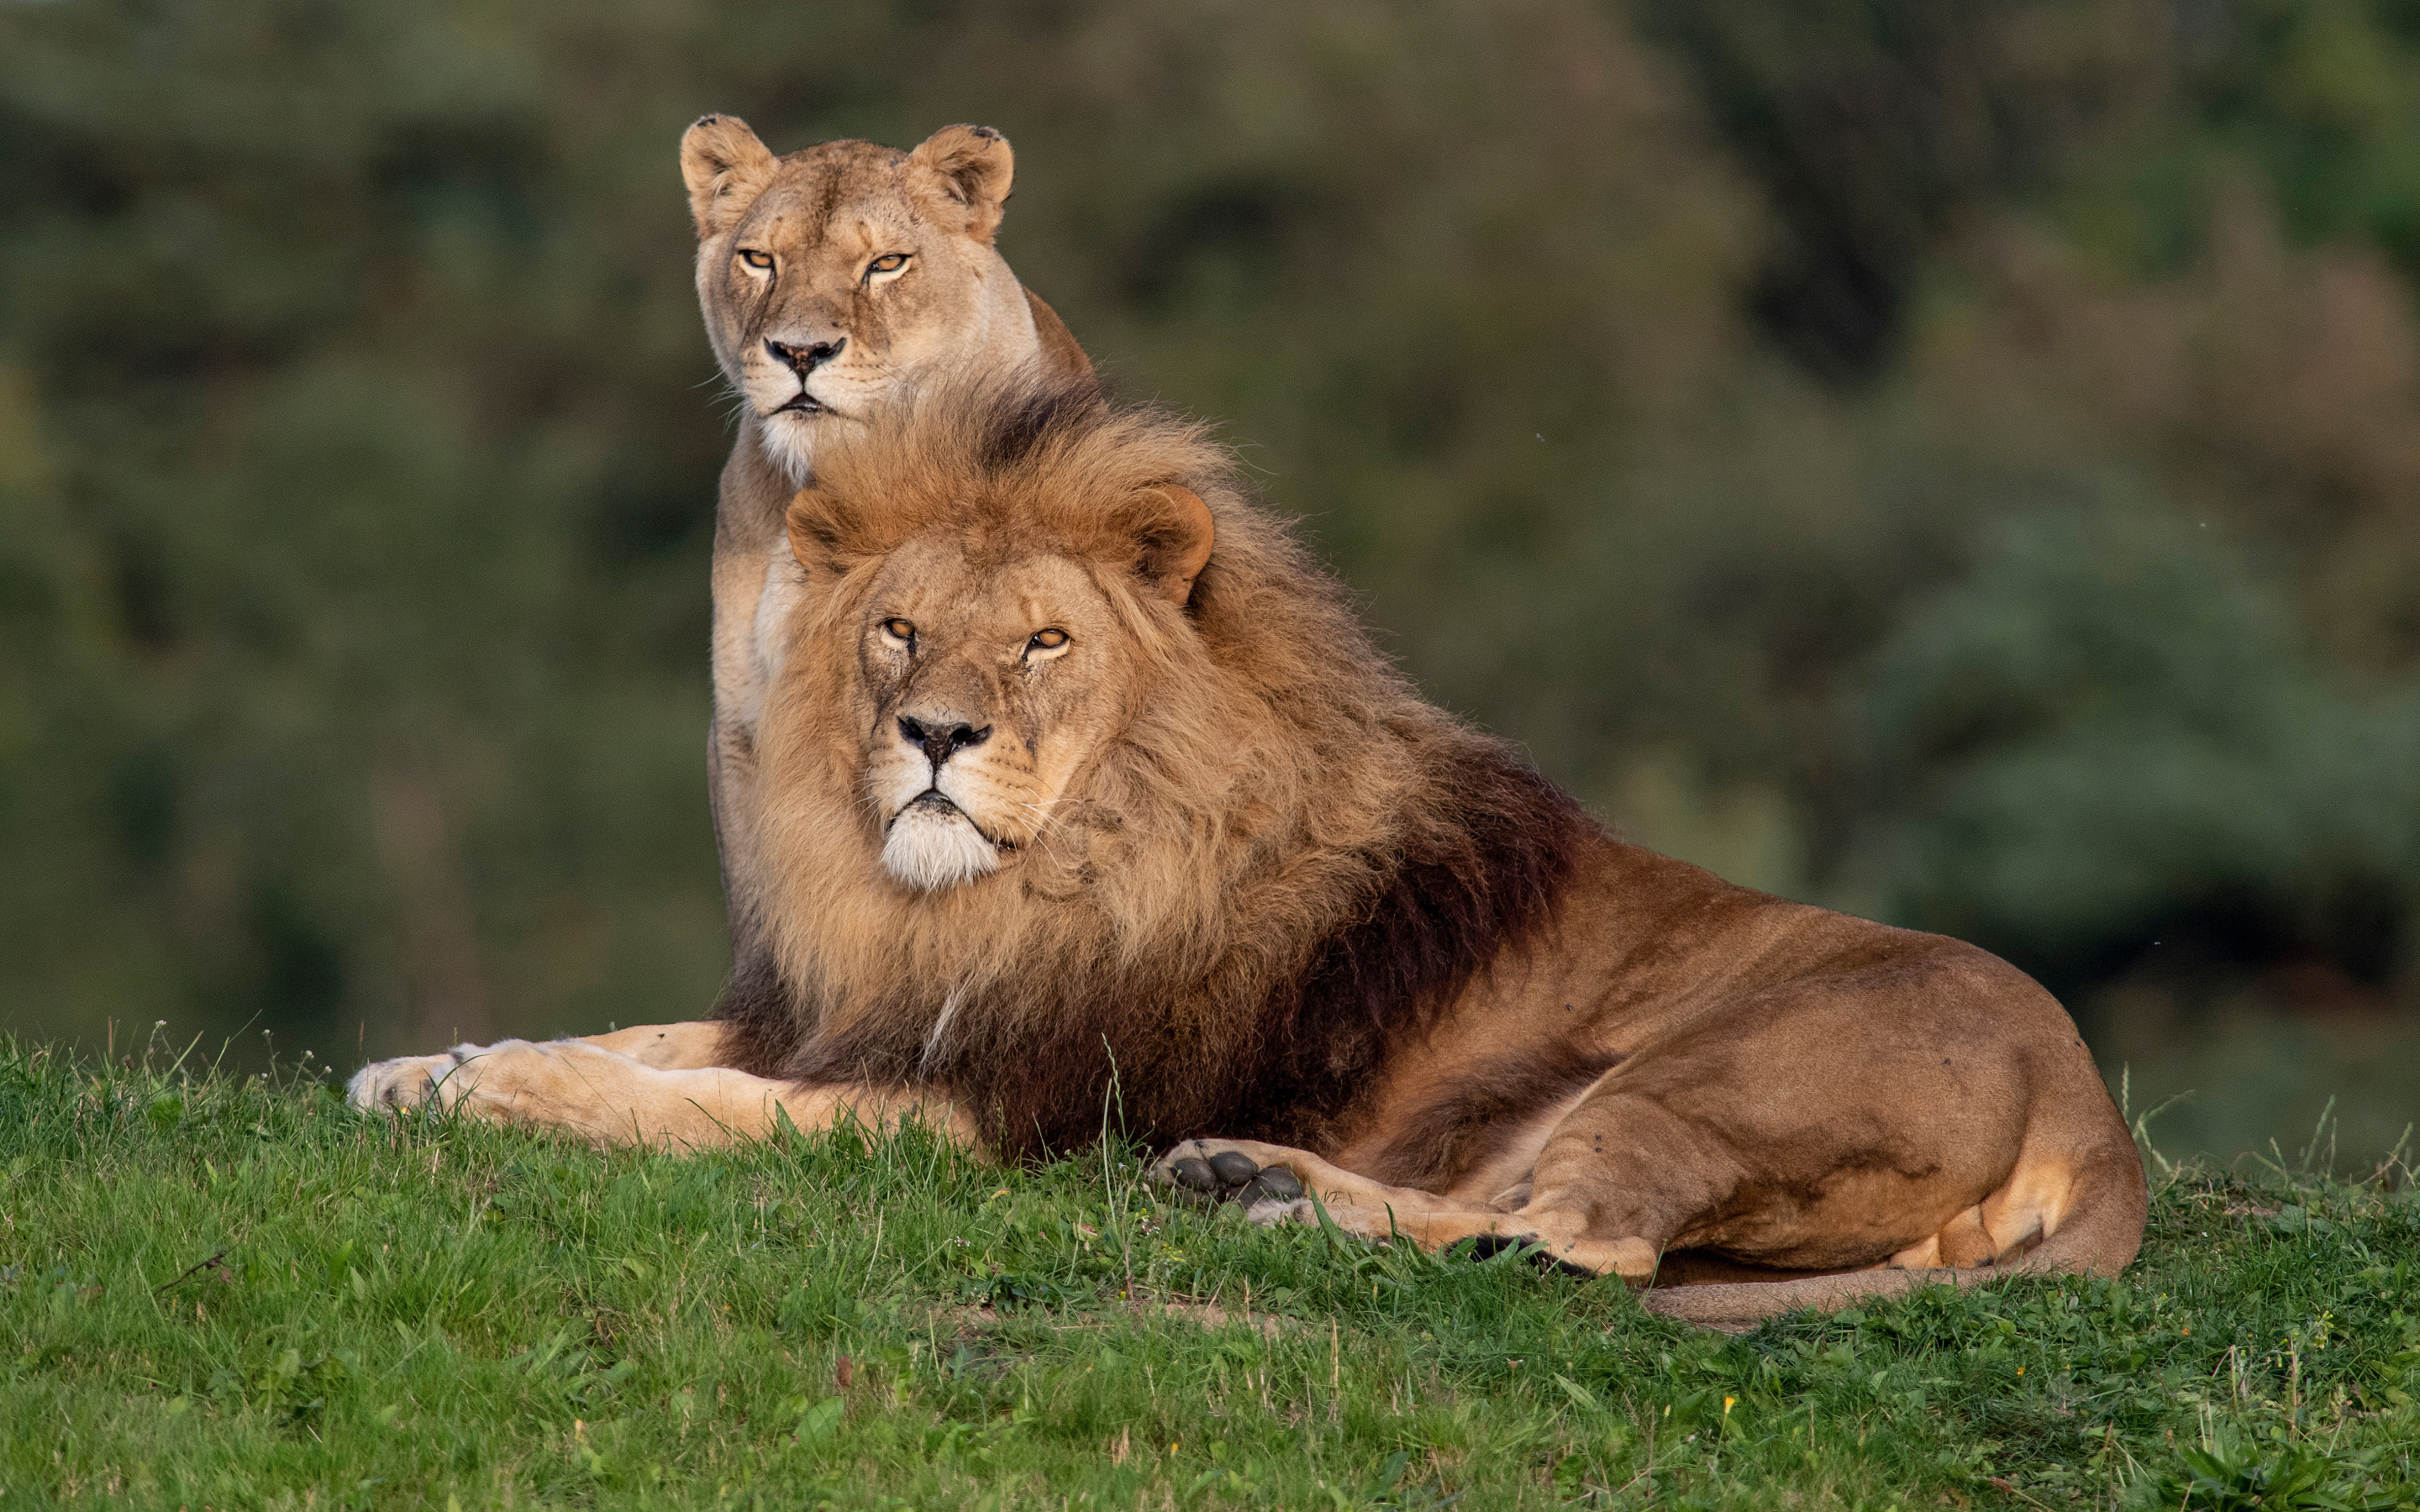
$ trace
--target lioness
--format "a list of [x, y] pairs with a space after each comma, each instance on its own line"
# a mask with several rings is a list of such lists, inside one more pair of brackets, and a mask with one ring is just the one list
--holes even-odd
[[812, 472], [818, 446], [924, 382], [1030, 369], [1057, 379], [1090, 376], [1087, 357], [1050, 307], [1020, 285], [993, 244], [1013, 183], [1011, 144], [988, 126], [947, 126], [908, 153], [855, 139], [827, 142], [777, 159], [741, 119], [709, 114], [685, 132], [679, 156], [699, 240], [695, 277], [706, 327], [722, 373], [741, 400], [739, 436], [721, 476], [711, 573], [713, 715], [708, 755], [709, 785], [736, 961], [731, 993], [743, 997], [770, 991], [772, 977], [755, 927], [760, 884], [752, 849], [757, 725], [782, 650], [783, 625], [804, 583], [783, 538], [783, 509]]
[[2138, 1247], [2147, 1197], [2133, 1146], [2066, 1012], [2021, 972], [1974, 948], [1754, 893], [1613, 838], [1503, 745], [1427, 704], [1375, 650], [1335, 583], [1235, 486], [1230, 456], [1191, 427], [1064, 387], [923, 400], [822, 451], [786, 526], [814, 587], [789, 623], [761, 725], [766, 931], [783, 991], [717, 1022], [637, 1029], [590, 1041], [510, 1042], [369, 1066], [350, 1085], [363, 1107], [426, 1103], [616, 1140], [690, 1146], [913, 1113], [1002, 1158], [1070, 1148], [1098, 1134], [1113, 1082], [1125, 1128], [1171, 1149], [1161, 1174], [1207, 1192], [1240, 1185], [1256, 1220], [1315, 1217], [1311, 1195], [1346, 1231], [1432, 1245], [1531, 1241], [1562, 1265], [1645, 1285], [1652, 1308], [1716, 1323], [2012, 1268], [2118, 1272]]

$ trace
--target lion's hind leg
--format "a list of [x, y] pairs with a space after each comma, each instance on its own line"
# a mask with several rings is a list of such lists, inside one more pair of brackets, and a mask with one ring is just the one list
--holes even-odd
[[1316, 1222], [1315, 1197], [1341, 1230], [1380, 1242], [1400, 1235], [1430, 1248], [1498, 1228], [1472, 1227], [1433, 1244], [1430, 1232], [1455, 1226], [1455, 1220], [1504, 1222], [1507, 1214], [1419, 1190], [1388, 1185], [1344, 1169], [1307, 1151], [1249, 1140], [1191, 1140], [1174, 1147], [1153, 1168], [1157, 1179], [1198, 1195], [1237, 1200], [1258, 1223]]
[[[1632, 1235], [1606, 1239], [1590, 1234], [1584, 1214], [1560, 1204], [1529, 1203], [1512, 1211], [1375, 1181], [1304, 1151], [1252, 1141], [1195, 1139], [1173, 1148], [1155, 1167], [1156, 1177], [1204, 1196], [1237, 1195], [1255, 1223], [1315, 1223], [1322, 1207], [1338, 1229], [1379, 1242], [1400, 1236], [1431, 1252], [1476, 1239], [1483, 1255], [1510, 1243], [1534, 1244], [1561, 1266], [1593, 1274], [1616, 1274], [1641, 1285], [1653, 1273], [1658, 1250]], [[1271, 1187], [1270, 1173], [1284, 1173], [1300, 1195]]]

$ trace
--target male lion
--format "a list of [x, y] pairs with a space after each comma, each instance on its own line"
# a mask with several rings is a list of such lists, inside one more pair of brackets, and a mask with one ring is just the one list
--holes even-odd
[[706, 327], [723, 375], [742, 400], [739, 436], [721, 477], [712, 564], [714, 712], [709, 745], [709, 785], [736, 958], [734, 995], [768, 992], [771, 975], [754, 927], [761, 884], [752, 849], [757, 727], [787, 619], [804, 584], [783, 539], [783, 516], [794, 491], [811, 476], [817, 447], [927, 381], [1026, 370], [1066, 380], [1090, 375], [1090, 363], [1053, 310], [1020, 285], [992, 243], [1012, 188], [1014, 159], [1008, 140], [988, 127], [947, 126], [909, 153], [856, 140], [830, 141], [777, 159], [741, 119], [709, 114], [685, 132], [679, 156], [700, 241], [695, 275]]
[[923, 401], [822, 453], [786, 523], [814, 587], [791, 620], [761, 728], [766, 927], [783, 994], [727, 1008], [725, 1020], [543, 1044], [516, 1041], [367, 1067], [350, 1088], [361, 1106], [440, 1103], [476, 1116], [559, 1126], [591, 1138], [690, 1146], [913, 1113], [1002, 1158], [1070, 1148], [1096, 1134], [1110, 1105], [1130, 1131], [1172, 1149], [1160, 1172], [1205, 1192], [1235, 1185], [1263, 1222], [1314, 1214], [1306, 1187], [1346, 1231], [1432, 1245], [1533, 1242], [1563, 1266], [1650, 1284], [1650, 1307], [1717, 1324], [2011, 1268], [2117, 1273], [2138, 1247], [2147, 1198], [2133, 1146], [2066, 1012], [2024, 974], [1974, 948], [1754, 893], [1613, 838], [1501, 744], [1425, 703], [1373, 648], [1335, 584], [1235, 486], [1229, 456], [1192, 427], [1063, 387]]

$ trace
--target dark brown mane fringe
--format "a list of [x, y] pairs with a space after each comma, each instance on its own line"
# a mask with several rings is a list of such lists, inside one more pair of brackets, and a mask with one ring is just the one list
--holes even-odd
[[[1491, 740], [1471, 736], [1458, 748], [1442, 751], [1434, 792], [1454, 807], [1412, 835], [1384, 888], [1375, 891], [1362, 918], [1324, 943], [1308, 971], [1269, 1002], [1264, 1063], [1230, 1115], [1246, 1136], [1295, 1144], [1315, 1139], [1396, 1039], [1424, 1031], [1481, 971], [1547, 923], [1595, 825], [1572, 797]], [[1210, 1134], [1205, 1130], [1184, 1130], [1173, 1138]]]
[[1027, 461], [1046, 441], [1095, 425], [1108, 409], [1108, 400], [1097, 378], [1090, 373], [1041, 383], [1023, 378], [993, 380], [999, 398], [980, 409], [985, 423], [973, 448], [974, 460], [996, 473]]
[[735, 931], [737, 962], [708, 1018], [724, 1026], [721, 1063], [760, 1077], [778, 1078], [796, 1051], [801, 1033], [792, 994], [782, 980], [769, 952], [755, 946], [753, 940]]

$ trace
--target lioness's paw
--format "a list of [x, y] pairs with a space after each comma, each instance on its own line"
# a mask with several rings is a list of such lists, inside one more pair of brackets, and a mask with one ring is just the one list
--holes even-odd
[[1197, 1199], [1211, 1202], [1235, 1202], [1253, 1222], [1266, 1226], [1291, 1221], [1312, 1221], [1312, 1206], [1297, 1175], [1275, 1161], [1291, 1152], [1249, 1141], [1189, 1141], [1170, 1151], [1152, 1170], [1155, 1178]]
[[465, 1043], [439, 1055], [399, 1057], [365, 1066], [348, 1082], [347, 1098], [354, 1107], [371, 1111], [408, 1110], [440, 1101], [448, 1107], [458, 1103], [468, 1086], [461, 1070], [482, 1048]]

